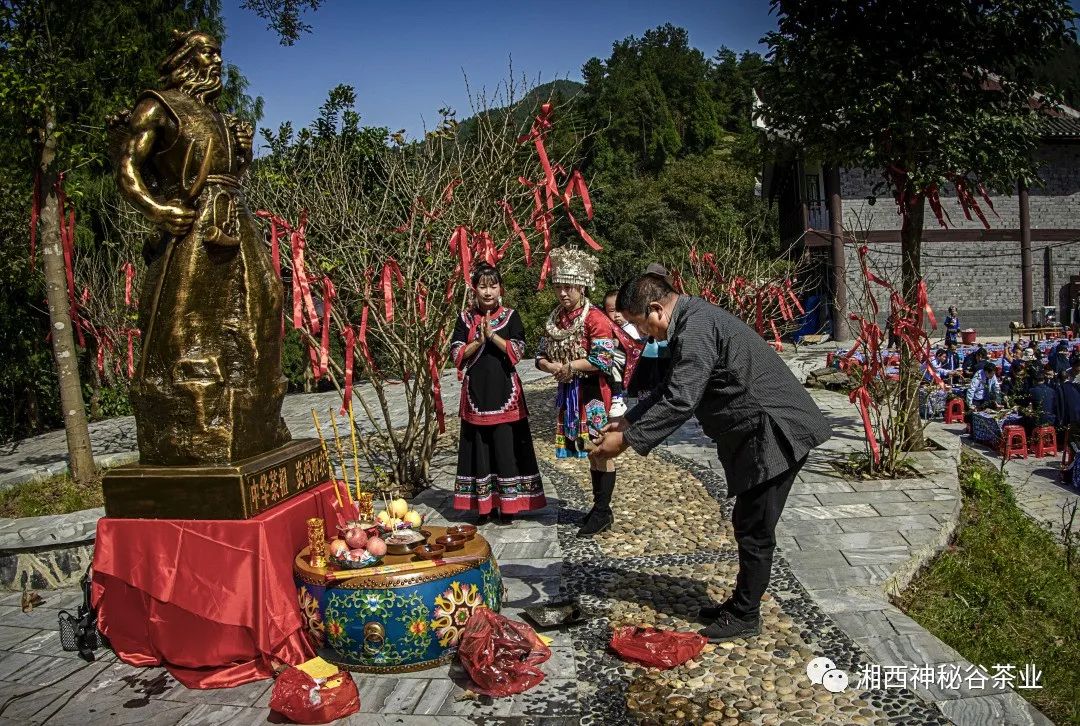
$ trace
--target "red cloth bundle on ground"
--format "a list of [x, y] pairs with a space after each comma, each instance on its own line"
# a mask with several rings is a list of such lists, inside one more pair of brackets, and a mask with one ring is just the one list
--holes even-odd
[[270, 709], [299, 724], [322, 724], [331, 722], [358, 712], [360, 708], [359, 691], [349, 672], [341, 672], [327, 679], [316, 679], [295, 667], [289, 667], [278, 676], [271, 692]]
[[615, 630], [610, 646], [621, 658], [648, 666], [666, 669], [680, 665], [696, 657], [701, 651], [707, 641], [705, 637], [695, 633], [684, 633], [672, 631], [661, 631], [651, 628], [640, 628], [633, 626], [625, 626]]
[[551, 651], [528, 625], [510, 620], [485, 607], [476, 609], [464, 628], [457, 655], [473, 682], [472, 690], [485, 695], [500, 697], [525, 691], [543, 682], [544, 674], [537, 666], [550, 658]]

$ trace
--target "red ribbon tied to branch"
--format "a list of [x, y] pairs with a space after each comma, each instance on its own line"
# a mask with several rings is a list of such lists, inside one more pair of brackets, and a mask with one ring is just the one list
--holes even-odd
[[504, 210], [513, 230], [513, 233], [517, 235], [522, 244], [526, 265], [531, 267], [531, 252], [528, 238], [518, 222], [511, 206], [506, 200], [500, 200], [499, 204]]
[[122, 268], [125, 279], [125, 305], [132, 306], [132, 290], [136, 272], [134, 264], [129, 261], [123, 264]]
[[459, 267], [467, 284], [470, 282], [472, 262], [472, 251], [469, 244], [469, 231], [467, 227], [460, 225], [453, 232], [449, 241], [450, 250], [452, 255], [456, 255], [459, 259]]
[[393, 282], [396, 280], [400, 286], [404, 286], [404, 278], [398, 263], [393, 257], [389, 257], [384, 264], [381, 275], [381, 285], [383, 293], [385, 320], [388, 323], [392, 322], [394, 318]]
[[545, 103], [541, 105], [539, 114], [535, 117], [534, 122], [529, 134], [518, 138], [518, 143], [524, 143], [528, 141], [533, 141], [544, 173], [546, 187], [553, 194], [560, 194], [555, 180], [554, 173], [544, 143], [544, 137], [552, 126], [551, 117], [553, 110], [551, 103]]
[[324, 275], [323, 280], [323, 314], [319, 358], [319, 370], [313, 372], [317, 380], [328, 373], [329, 353], [329, 343], [332, 309], [333, 302], [337, 295], [335, 287], [329, 277]]
[[305, 267], [306, 227], [306, 210], [301, 215], [300, 224], [290, 235], [290, 244], [292, 260], [293, 323], [295, 328], [304, 329], [304, 312], [306, 309], [309, 325], [308, 330], [313, 336], [320, 333], [320, 325], [316, 309], [311, 292], [311, 280], [308, 276]]
[[75, 209], [66, 210], [66, 197], [63, 187], [64, 176], [61, 172], [55, 184], [55, 189], [58, 199], [58, 221], [65, 268], [66, 283], [69, 301], [69, 315], [78, 337], [78, 344], [81, 348], [86, 346], [82, 328], [79, 324], [79, 316], [76, 296], [73, 267], [75, 224]]
[[347, 325], [342, 332], [345, 342], [344, 371], [344, 385], [342, 405], [339, 411], [339, 415], [345, 415], [348, 410], [348, 405], [352, 399], [354, 364], [354, 351], [356, 334], [352, 325]]
[[291, 233], [293, 230], [291, 226], [285, 219], [266, 210], [260, 210], [256, 212], [256, 216], [268, 220], [271, 226], [271, 252], [272, 262], [275, 272], [279, 279], [281, 278], [280, 245], [280, 235], [283, 233]]
[[378, 369], [370, 352], [367, 341], [367, 332], [369, 321], [369, 314], [370, 310], [368, 305], [364, 305], [361, 316], [361, 321], [357, 338], [363, 356], [369, 368], [369, 375], [373, 376], [378, 373]]
[[127, 375], [129, 379], [133, 378], [135, 371], [134, 366], [133, 337], [141, 337], [141, 331], [135, 328], [127, 328], [123, 331], [126, 335], [127, 339]]

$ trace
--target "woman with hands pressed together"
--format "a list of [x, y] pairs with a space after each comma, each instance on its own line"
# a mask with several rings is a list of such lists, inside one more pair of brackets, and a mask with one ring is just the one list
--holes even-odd
[[515, 367], [524, 354], [524, 327], [517, 312], [501, 305], [502, 283], [498, 270], [483, 263], [474, 269], [471, 279], [476, 305], [459, 315], [451, 342], [451, 357], [459, 371], [463, 372], [460, 406], [460, 435], [454, 509], [478, 510], [481, 525], [494, 513], [506, 522], [516, 513], [545, 508], [546, 500], [535, 454], [523, 390]]

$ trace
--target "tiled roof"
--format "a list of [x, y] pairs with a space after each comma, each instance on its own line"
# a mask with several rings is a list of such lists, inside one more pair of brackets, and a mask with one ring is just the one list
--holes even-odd
[[1041, 137], [1047, 138], [1080, 139], [1080, 118], [1057, 116], [1058, 117], [1047, 116], [1041, 122]]

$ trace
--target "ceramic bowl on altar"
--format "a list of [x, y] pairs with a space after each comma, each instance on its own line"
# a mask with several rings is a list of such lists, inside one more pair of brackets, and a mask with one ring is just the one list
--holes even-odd
[[466, 541], [465, 537], [461, 535], [456, 535], [448, 534], [435, 539], [435, 544], [443, 547], [448, 552], [459, 550], [463, 548]]
[[466, 541], [472, 540], [478, 530], [474, 525], [468, 524], [460, 524], [458, 525], [452, 526], [447, 529], [447, 535], [454, 536], [463, 536]]
[[445, 548], [439, 545], [422, 544], [412, 548], [412, 553], [421, 559], [428, 560], [439, 559], [445, 552]]
[[405, 555], [410, 554], [412, 550], [416, 545], [425, 541], [426, 537], [420, 533], [412, 530], [399, 530], [385, 537], [384, 540], [387, 546], [387, 553], [397, 555]]

